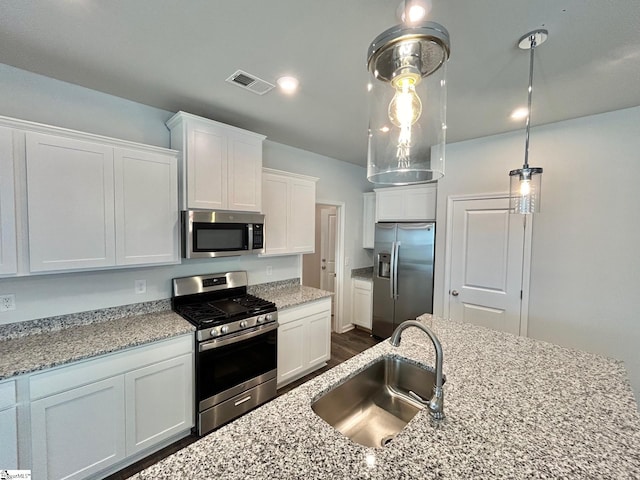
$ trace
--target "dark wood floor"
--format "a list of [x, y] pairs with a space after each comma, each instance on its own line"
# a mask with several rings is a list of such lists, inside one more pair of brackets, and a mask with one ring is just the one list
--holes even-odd
[[[371, 337], [369, 332], [357, 328], [343, 334], [331, 333], [331, 357], [326, 366], [278, 390], [277, 395], [283, 395], [298, 386], [332, 368], [363, 351], [379, 342], [380, 341]], [[200, 438], [194, 435], [190, 435], [139, 461], [112, 475], [105, 477], [105, 480], [123, 480], [152, 465], [192, 443]]]

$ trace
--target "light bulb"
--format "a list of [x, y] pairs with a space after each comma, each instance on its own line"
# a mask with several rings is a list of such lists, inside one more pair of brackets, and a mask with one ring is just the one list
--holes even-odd
[[420, 118], [422, 111], [422, 103], [415, 90], [415, 86], [421, 78], [417, 75], [409, 73], [396, 77], [392, 83], [396, 91], [395, 95], [389, 105], [388, 112], [389, 118], [392, 123], [400, 128], [396, 153], [399, 168], [408, 168], [410, 161], [411, 139], [411, 126]]
[[527, 180], [521, 180], [520, 185], [520, 195], [524, 197], [530, 195], [531, 191], [531, 189], [530, 180], [526, 179]]
[[389, 105], [388, 112], [389, 118], [393, 124], [401, 128], [409, 126], [409, 127], [419, 119], [422, 111], [422, 103], [415, 90], [415, 86], [417, 82], [414, 76], [409, 75], [394, 80], [393, 85], [397, 91]]

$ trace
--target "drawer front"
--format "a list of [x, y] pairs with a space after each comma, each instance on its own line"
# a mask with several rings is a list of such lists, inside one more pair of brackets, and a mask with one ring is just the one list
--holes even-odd
[[278, 311], [278, 320], [279, 324], [283, 324], [313, 315], [317, 313], [325, 312], [331, 309], [331, 296], [300, 305], [284, 309]]
[[9, 407], [13, 406], [16, 402], [16, 396], [15, 381], [13, 380], [0, 383], [0, 410]]

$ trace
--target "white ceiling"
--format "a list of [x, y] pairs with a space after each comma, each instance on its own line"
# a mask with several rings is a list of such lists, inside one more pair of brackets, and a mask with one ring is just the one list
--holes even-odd
[[[268, 135], [269, 139], [360, 165], [366, 165], [367, 87], [366, 55], [369, 44], [377, 34], [398, 22], [395, 15], [399, 0], [86, 0], [2, 0], [0, 7], [0, 62], [170, 111], [183, 110]], [[428, 19], [442, 24], [450, 31], [452, 52], [448, 67], [448, 143], [523, 128], [524, 121], [515, 122], [508, 117], [513, 108], [526, 105], [529, 52], [516, 48], [518, 38], [539, 26], [549, 29], [549, 39], [536, 50], [532, 125], [539, 124], [640, 105], [640, 0], [435, 0]], [[300, 92], [291, 98], [275, 90], [261, 97], [224, 81], [239, 68], [273, 83], [282, 74], [296, 75], [301, 81]]]

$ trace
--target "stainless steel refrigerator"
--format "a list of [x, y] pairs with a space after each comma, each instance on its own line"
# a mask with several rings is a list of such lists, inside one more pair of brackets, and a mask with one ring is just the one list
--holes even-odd
[[433, 313], [433, 283], [435, 223], [377, 223], [375, 229], [373, 289], [373, 306], [372, 335], [382, 338], [390, 337], [396, 326], [408, 319], [413, 319], [424, 313]]

